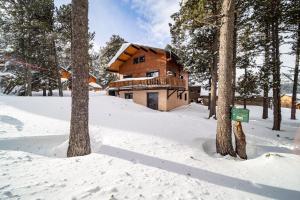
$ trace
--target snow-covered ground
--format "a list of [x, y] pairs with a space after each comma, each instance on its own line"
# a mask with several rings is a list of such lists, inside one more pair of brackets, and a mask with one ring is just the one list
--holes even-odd
[[[69, 131], [70, 109], [71, 98], [68, 94], [64, 97], [26, 97], [0, 96], [0, 199], [103, 199], [107, 200], [142, 199], [190, 200], [204, 199], [300, 199], [300, 158], [299, 154], [300, 144], [300, 120], [295, 121], [289, 120], [290, 110], [283, 108], [283, 113], [282, 132], [272, 131], [272, 119], [261, 120], [262, 107], [250, 106], [250, 124], [243, 124], [247, 138], [247, 147], [249, 160], [245, 161], [228, 157], [220, 157], [215, 152], [215, 137], [216, 123], [213, 119], [207, 120], [208, 112], [206, 107], [194, 104], [179, 108], [170, 112], [159, 112], [135, 104], [129, 100], [106, 96], [101, 93], [90, 93], [90, 131], [93, 153], [85, 157], [65, 158]], [[300, 119], [300, 111], [296, 116]], [[268, 113], [272, 116], [272, 110]]]

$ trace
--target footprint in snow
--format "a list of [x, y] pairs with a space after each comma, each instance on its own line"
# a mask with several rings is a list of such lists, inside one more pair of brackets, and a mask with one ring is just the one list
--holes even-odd
[[114, 195], [111, 195], [111, 198], [108, 200], [119, 200], [115, 198]]
[[116, 188], [112, 188], [110, 191], [114, 193], [118, 192], [118, 189]]
[[6, 185], [2, 187], [0, 187], [0, 190], [2, 190], [8, 187], [10, 187], [9, 183], [8, 185]]

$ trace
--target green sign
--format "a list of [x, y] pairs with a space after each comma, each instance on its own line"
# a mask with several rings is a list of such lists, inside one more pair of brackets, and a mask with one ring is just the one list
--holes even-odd
[[248, 124], [249, 120], [249, 111], [248, 109], [236, 108], [235, 107], [231, 109], [231, 119], [234, 121], [247, 122]]

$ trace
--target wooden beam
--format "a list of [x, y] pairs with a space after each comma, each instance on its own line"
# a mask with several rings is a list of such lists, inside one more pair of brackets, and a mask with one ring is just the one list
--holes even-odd
[[174, 91], [169, 94], [169, 89], [167, 89], [167, 99], [169, 99], [169, 97], [173, 95], [177, 90], [172, 90]]
[[126, 61], [119, 58], [117, 58], [118, 61], [123, 62], [125, 63]]
[[106, 71], [117, 73], [118, 71], [119, 70], [106, 69]]
[[185, 92], [185, 90], [182, 90], [181, 93], [179, 89], [177, 92], [177, 98]]
[[156, 54], [158, 53], [154, 50], [150, 48], [148, 49], [155, 54]]
[[134, 55], [132, 54], [131, 54], [125, 51], [124, 53], [123, 51], [124, 54], [130, 56], [130, 57]]
[[134, 45], [131, 45], [132, 47], [138, 50], [140, 49], [140, 48]]
[[148, 50], [146, 48], [142, 47], [141, 48], [142, 50], [146, 52], [148, 52]]

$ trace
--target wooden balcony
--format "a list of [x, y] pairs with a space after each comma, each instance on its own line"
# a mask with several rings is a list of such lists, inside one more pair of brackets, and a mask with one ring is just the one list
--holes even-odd
[[185, 80], [174, 77], [157, 77], [153, 78], [149, 78], [141, 79], [143, 78], [137, 79], [127, 79], [129, 80], [124, 79], [119, 81], [111, 82], [108, 86], [112, 89], [122, 90], [139, 89], [156, 89], [160, 88], [173, 89], [184, 90], [186, 86], [186, 82]]

